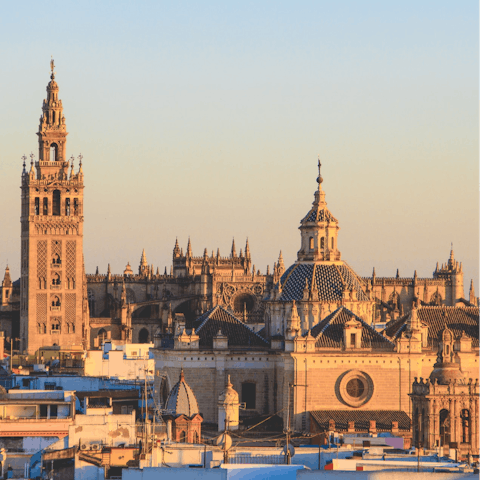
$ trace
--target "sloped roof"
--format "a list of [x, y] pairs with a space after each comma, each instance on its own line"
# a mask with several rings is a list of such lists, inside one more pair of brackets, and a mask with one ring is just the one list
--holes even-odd
[[393, 350], [394, 344], [366, 323], [359, 317], [346, 308], [342, 306], [326, 317], [311, 329], [311, 334], [316, 340], [315, 346], [321, 348], [341, 348], [343, 344], [344, 327], [345, 323], [349, 321], [353, 318], [362, 324], [362, 329], [361, 348], [376, 348], [389, 349]]
[[251, 328], [222, 307], [216, 306], [195, 320], [194, 324], [195, 332], [200, 338], [200, 346], [209, 347], [213, 347], [213, 338], [220, 330], [228, 339], [228, 346], [234, 346], [257, 347], [268, 347], [269, 343], [258, 334], [254, 332]]
[[301, 223], [308, 222], [333, 222], [338, 223], [338, 221], [325, 206], [318, 206], [314, 204], [305, 217], [301, 221]]
[[349, 290], [355, 290], [359, 301], [370, 301], [363, 289], [363, 284], [361, 279], [348, 265], [344, 264], [338, 265], [330, 264], [296, 263], [287, 269], [281, 278], [282, 293], [280, 297], [280, 301], [300, 301], [303, 297], [303, 292], [307, 282], [308, 288], [311, 289], [312, 285], [312, 281], [315, 272], [315, 285], [318, 291], [320, 302], [342, 302], [343, 294], [344, 289]]
[[387, 410], [355, 410], [326, 410], [310, 411], [311, 416], [320, 428], [328, 431], [329, 420], [335, 420], [335, 429], [338, 431], [347, 431], [349, 421], [354, 421], [356, 430], [368, 430], [370, 421], [375, 420], [377, 430], [385, 430], [390, 431], [392, 427], [392, 421], [398, 421], [399, 430], [410, 431], [410, 419], [407, 413], [403, 411]]
[[[446, 326], [452, 331], [455, 337], [459, 337], [464, 333], [469, 337], [473, 339], [473, 347], [479, 347], [479, 307], [462, 307], [428, 306], [417, 309], [417, 318], [428, 325], [428, 340], [436, 344], [440, 339], [441, 333]], [[393, 322], [389, 322], [385, 330], [387, 335], [392, 338], [397, 338], [405, 329], [409, 314], [401, 317]]]

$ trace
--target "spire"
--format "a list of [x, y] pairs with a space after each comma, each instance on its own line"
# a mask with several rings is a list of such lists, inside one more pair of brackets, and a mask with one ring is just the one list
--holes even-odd
[[233, 237], [231, 252], [231, 258], [236, 258], [236, 252], [235, 241]]
[[12, 286], [12, 282], [11, 280], [9, 267], [7, 264], [5, 271], [4, 278], [2, 283], [2, 287], [10, 287]]
[[469, 302], [474, 305], [476, 306], [477, 302], [477, 300], [475, 296], [474, 284], [473, 279], [471, 281], [469, 293]]
[[178, 241], [178, 236], [176, 239], [175, 245], [173, 251], [173, 257], [176, 258], [180, 257], [180, 249]]
[[142, 252], [140, 263], [141, 266], [149, 265], [148, 264], [146, 257], [145, 249], [143, 249]]
[[141, 260], [140, 258], [139, 273], [141, 275], [148, 275], [149, 272], [149, 268], [145, 252], [144, 248], [142, 251]]
[[192, 258], [192, 250], [190, 238], [189, 236], [188, 241], [186, 255], [187, 258]]
[[399, 275], [399, 270], [397, 267], [396, 276], [397, 280], [400, 276]]
[[110, 263], [108, 263], [107, 271], [107, 275], [111, 274], [111, 270]]
[[[50, 63], [51, 72], [50, 81], [47, 86], [47, 98], [43, 101], [42, 112], [40, 119], [39, 131], [37, 134], [39, 137], [39, 158], [40, 162], [56, 162], [55, 166], [65, 167], [64, 162], [66, 162], [66, 140], [67, 134], [62, 102], [58, 97], [59, 88], [55, 78], [55, 67], [53, 57]], [[50, 168], [55, 165], [43, 165], [47, 173], [51, 173]], [[61, 172], [66, 175], [69, 172]], [[68, 170], [68, 161], [66, 166]]]
[[283, 258], [282, 251], [280, 251], [278, 260], [277, 265], [277, 267], [279, 271], [279, 276], [281, 277], [285, 271], [285, 267]]
[[248, 236], [246, 240], [245, 251], [245, 256], [248, 260], [251, 257], [249, 243], [248, 238]]

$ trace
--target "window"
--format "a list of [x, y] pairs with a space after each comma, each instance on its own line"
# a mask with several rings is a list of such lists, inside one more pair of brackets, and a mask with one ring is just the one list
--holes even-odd
[[[40, 405], [40, 417], [42, 418], [46, 418], [47, 416], [47, 405]], [[47, 388], [44, 389], [47, 390]]]
[[59, 307], [61, 305], [60, 298], [57, 296], [55, 296], [52, 301], [52, 307]]
[[61, 264], [61, 260], [59, 254], [54, 254], [52, 260], [52, 264], [60, 265]]
[[[57, 144], [53, 143], [50, 147], [50, 161], [56, 161], [58, 156], [58, 148]], [[55, 123], [55, 112], [53, 112], [53, 123]]]
[[242, 386], [242, 402], [246, 404], [246, 409], [255, 409], [256, 407], [256, 384], [254, 383], [243, 383]]
[[65, 201], [65, 215], [68, 216], [70, 215], [70, 198], [66, 198]]
[[58, 323], [52, 323], [51, 330], [51, 334], [60, 333], [60, 324]]
[[40, 213], [40, 201], [39, 197], [37, 197], [35, 198], [34, 215], [39, 215]]
[[179, 437], [179, 442], [182, 443], [186, 443], [186, 433], [185, 431], [181, 431]]
[[139, 333], [139, 343], [148, 343], [149, 339], [149, 333], [147, 329], [143, 328]]
[[52, 211], [52, 215], [57, 216], [61, 215], [61, 195], [59, 190], [54, 190], [53, 193]]
[[323, 249], [325, 248], [325, 237], [321, 237], [321, 239], [320, 248]]
[[56, 383], [54, 382], [45, 382], [44, 386], [44, 390], [55, 390]]
[[313, 237], [310, 237], [309, 240], [309, 249], [312, 250], [314, 249], [314, 241]]
[[334, 247], [334, 239], [332, 236], [331, 241], [331, 248], [333, 251]]
[[75, 198], [73, 203], [74, 207], [74, 214], [75, 216], [79, 214], [79, 208], [78, 199]]
[[43, 198], [43, 215], [48, 215], [48, 198]]
[[355, 333], [351, 333], [350, 340], [350, 345], [353, 349], [356, 345], [356, 335]]
[[56, 405], [51, 405], [50, 408], [50, 417], [53, 418], [57, 418], [58, 412], [58, 406]]
[[52, 285], [60, 285], [60, 275], [57, 273], [56, 272], [53, 276], [52, 281]]

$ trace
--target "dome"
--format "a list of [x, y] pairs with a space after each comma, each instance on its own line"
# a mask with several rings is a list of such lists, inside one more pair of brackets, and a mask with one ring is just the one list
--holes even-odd
[[461, 372], [459, 364], [455, 363], [444, 363], [438, 364], [438, 363], [434, 365], [434, 369], [430, 375], [430, 381], [433, 383], [435, 379], [439, 385], [446, 385], [456, 380], [457, 381], [464, 379], [465, 375]]
[[199, 413], [197, 400], [191, 388], [185, 381], [183, 369], [181, 369], [179, 382], [173, 387], [168, 396], [166, 403], [166, 409], [176, 415], [184, 415], [191, 417]]
[[363, 282], [353, 270], [345, 264], [334, 264], [296, 263], [288, 268], [280, 279], [281, 289], [280, 301], [301, 301], [303, 298], [303, 293], [306, 286], [310, 292], [313, 280], [314, 286], [318, 291], [318, 301], [323, 302], [341, 303], [344, 291], [355, 291], [358, 301], [370, 301], [364, 290]]

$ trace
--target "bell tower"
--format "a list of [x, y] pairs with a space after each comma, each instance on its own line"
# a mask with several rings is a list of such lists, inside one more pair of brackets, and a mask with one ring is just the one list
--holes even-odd
[[86, 337], [86, 329], [88, 322], [88, 311], [84, 285], [85, 279], [83, 268], [83, 182], [82, 155], [79, 156], [79, 169], [74, 173], [74, 160], [72, 156], [70, 165], [66, 157], [66, 126], [62, 102], [58, 97], [59, 88], [55, 78], [54, 63], [52, 59], [50, 81], [47, 86], [47, 97], [43, 104], [38, 134], [39, 144], [39, 158], [36, 162], [32, 152], [30, 171], [26, 171], [24, 158], [21, 186], [21, 275], [20, 326], [21, 350], [30, 354], [43, 346], [61, 345], [65, 346], [82, 345]]

